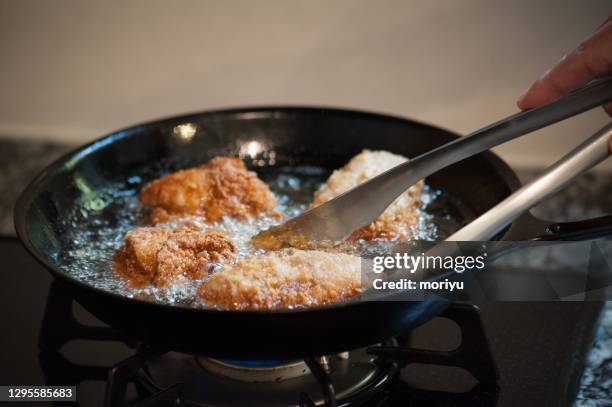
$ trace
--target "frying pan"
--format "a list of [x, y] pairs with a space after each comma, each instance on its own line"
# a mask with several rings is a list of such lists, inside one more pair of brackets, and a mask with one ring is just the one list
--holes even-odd
[[[15, 211], [16, 231], [26, 248], [84, 308], [107, 324], [154, 347], [220, 358], [265, 358], [282, 359], [315, 356], [366, 346], [406, 332], [442, 312], [449, 304], [444, 301], [359, 301], [302, 309], [267, 311], [237, 311], [189, 308], [185, 306], [160, 304], [126, 297], [91, 286], [62, 271], [60, 267], [67, 218], [84, 192], [80, 185], [87, 184], [89, 193], [105, 191], [146, 168], [150, 169], [143, 183], [170, 171], [197, 165], [217, 155], [237, 156], [241, 147], [253, 141], [276, 153], [276, 165], [316, 165], [332, 170], [338, 168], [363, 149], [381, 149], [412, 157], [453, 140], [457, 135], [433, 126], [393, 116], [340, 109], [305, 107], [259, 107], [205, 112], [165, 119], [140, 125], [115, 132], [64, 156], [46, 169], [30, 184], [19, 198]], [[429, 177], [426, 183], [443, 190], [461, 205], [464, 221], [468, 222], [495, 205], [520, 185], [516, 175], [500, 158], [488, 151], [455, 164]], [[559, 225], [547, 229], [548, 223], [526, 214], [497, 237], [508, 241], [543, 237], [562, 239], [564, 229], [586, 238], [591, 230], [598, 231], [601, 221], [595, 220]], [[195, 133], [186, 135], [176, 130], [188, 123]], [[561, 233], [551, 234], [553, 229]]]

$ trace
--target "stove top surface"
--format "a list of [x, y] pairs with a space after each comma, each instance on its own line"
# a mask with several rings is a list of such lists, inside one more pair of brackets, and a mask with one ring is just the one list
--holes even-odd
[[[555, 406], [572, 404], [577, 392], [584, 361], [601, 307], [600, 303], [484, 303], [478, 304], [486, 338], [485, 346], [471, 333], [462, 335], [456, 324], [445, 318], [437, 318], [416, 329], [406, 341], [411, 347], [444, 352], [456, 348], [463, 339], [474, 354], [486, 354], [487, 341], [500, 377], [491, 383], [486, 374], [471, 368], [444, 366], [444, 358], [439, 364], [408, 363], [386, 389], [383, 405], [394, 406], [446, 405], [459, 406], [513, 406], [520, 405]], [[3, 262], [3, 282], [0, 286], [0, 320], [4, 332], [0, 337], [0, 383], [8, 385], [36, 385], [49, 384], [78, 385], [79, 404], [83, 406], [103, 406], [109, 369], [138, 352], [134, 343], [103, 339], [108, 328], [77, 305], [72, 306], [75, 317], [82, 324], [100, 326], [99, 330], [87, 330], [82, 339], [70, 340], [70, 332], [57, 316], [50, 313], [44, 319], [52, 281], [50, 275], [27, 254], [15, 238], [0, 238], [0, 257]], [[47, 351], [41, 351], [38, 343], [43, 320], [47, 323], [46, 330], [52, 330], [55, 336], [68, 340], [57, 352], [53, 349], [62, 344], [40, 343]], [[411, 353], [405, 357], [407, 362], [428, 362], [437, 359]], [[192, 356], [169, 353], [162, 356], [167, 363], [173, 357], [193, 364]], [[62, 291], [53, 291], [60, 301], [70, 301]], [[195, 388], [206, 388], [202, 383]], [[486, 378], [480, 381], [473, 376]]]

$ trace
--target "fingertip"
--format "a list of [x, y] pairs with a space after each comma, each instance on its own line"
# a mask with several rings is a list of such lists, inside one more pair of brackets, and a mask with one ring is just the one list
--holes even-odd
[[543, 92], [542, 86], [541, 85], [542, 79], [548, 71], [546, 71], [543, 75], [534, 82], [525, 90], [522, 93], [517, 100], [517, 105], [521, 110], [525, 110], [531, 108], [537, 107], [539, 104], [538, 100]]
[[524, 110], [533, 107], [530, 99], [532, 99], [532, 95], [534, 87], [536, 84], [535, 83], [521, 93], [516, 102], [519, 109]]
[[522, 110], [525, 108], [524, 105], [524, 100], [527, 94], [528, 90], [526, 90], [521, 93], [516, 102], [517, 106]]
[[524, 110], [528, 108], [528, 106], [525, 101], [526, 95], [527, 95], [527, 91], [524, 92], [524, 93], [520, 95], [516, 102], [517, 107], [522, 110]]
[[564, 93], [560, 91], [549, 81], [538, 80], [518, 99], [517, 104], [522, 110], [540, 107], [550, 103], [561, 97]]

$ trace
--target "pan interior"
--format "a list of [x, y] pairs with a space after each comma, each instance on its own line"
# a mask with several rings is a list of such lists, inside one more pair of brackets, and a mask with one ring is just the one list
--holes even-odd
[[[148, 301], [197, 307], [205, 306], [197, 298], [197, 290], [202, 281], [161, 288], [150, 286], [139, 288], [130, 287], [112, 271], [112, 257], [121, 245], [125, 232], [147, 223], [147, 213], [138, 200], [138, 191], [142, 188], [144, 180], [162, 174], [152, 175], [150, 169], [144, 168], [141, 174], [133, 174], [122, 184], [109, 185], [107, 189], [83, 199], [70, 215], [65, 218], [61, 227], [66, 231], [61, 236], [61, 249], [58, 259], [58, 265], [61, 271], [81, 281], [101, 289]], [[259, 169], [259, 177], [269, 185], [279, 202], [278, 209], [285, 219], [295, 216], [305, 209], [312, 199], [313, 193], [326, 179], [330, 171], [326, 168], [310, 166], [292, 166], [281, 165]], [[419, 210], [421, 221], [418, 228], [418, 240], [434, 240], [443, 238], [453, 231], [471, 215], [468, 208], [461, 207], [458, 200], [445, 193], [441, 186], [426, 185], [423, 195], [424, 206]], [[249, 244], [250, 237], [260, 231], [278, 223], [278, 219], [263, 216], [249, 221], [238, 221], [229, 219], [216, 223], [212, 228], [229, 233], [237, 247], [240, 258], [261, 253]], [[373, 252], [382, 252], [390, 246], [387, 242], [365, 244], [364, 249]], [[164, 227], [178, 227], [177, 224], [169, 223]], [[201, 227], [211, 228], [203, 222], [199, 222]]]
[[[109, 259], [120, 244], [123, 233], [130, 228], [143, 223], [143, 212], [135, 195], [145, 183], [168, 172], [200, 164], [217, 155], [239, 156], [280, 194], [288, 216], [295, 213], [308, 203], [316, 186], [326, 178], [330, 171], [341, 166], [363, 149], [379, 149], [413, 157], [453, 139], [452, 134], [433, 127], [390, 117], [329, 109], [285, 109], [281, 108], [249, 111], [225, 111], [170, 119], [118, 132], [78, 151], [57, 163], [31, 187], [26, 200], [25, 233], [35, 251], [58, 272], [97, 288], [150, 301], [197, 306], [198, 302], [191, 302], [180, 292], [168, 292], [160, 297], [151, 289], [135, 293], [124, 288], [109, 269]], [[512, 173], [492, 154], [483, 154], [455, 165], [429, 178], [430, 197], [443, 193], [430, 201], [425, 211], [431, 215], [438, 235], [430, 234], [424, 238], [441, 238], [492, 206], [511, 191]]]

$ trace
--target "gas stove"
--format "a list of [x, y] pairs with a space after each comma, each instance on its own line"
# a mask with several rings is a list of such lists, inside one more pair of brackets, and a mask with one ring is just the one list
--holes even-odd
[[[270, 407], [293, 406], [359, 406], [368, 405], [387, 406], [404, 405], [406, 398], [427, 397], [452, 405], [495, 405], [499, 390], [497, 370], [492, 357], [477, 307], [469, 304], [454, 304], [438, 317], [444, 322], [424, 327], [405, 337], [392, 338], [383, 343], [334, 355], [294, 360], [222, 360], [173, 352], [168, 349], [156, 349], [135, 341], [108, 327], [85, 325], [76, 318], [72, 298], [56, 283], [51, 283], [39, 338], [40, 361], [47, 384], [73, 383], [75, 377], [80, 382], [104, 378], [104, 367], [99, 370], [83, 364], [72, 362], [61, 351], [71, 341], [117, 342], [133, 350], [133, 354], [109, 367], [104, 400], [104, 406], [159, 406], [169, 404], [180, 406], [263, 406]], [[401, 380], [402, 369], [414, 364], [450, 368], [447, 384], [425, 391], [409, 384], [412, 374]], [[422, 337], [428, 332], [438, 338], [433, 342]]]
[[[454, 304], [443, 314], [419, 327], [406, 336], [395, 338], [366, 348], [301, 360], [221, 360], [174, 352], [170, 349], [157, 349], [136, 341], [103, 324], [85, 311], [23, 250], [16, 239], [4, 238], [0, 240], [0, 255], [4, 262], [0, 301], [1, 308], [15, 311], [0, 313], [5, 333], [0, 338], [0, 383], [15, 385], [76, 385], [80, 406], [259, 406], [346, 406], [365, 405], [388, 406], [462, 406], [569, 405], [574, 400], [595, 324], [601, 308], [601, 303], [506, 303]], [[248, 341], [249, 333], [245, 331], [243, 340]]]

